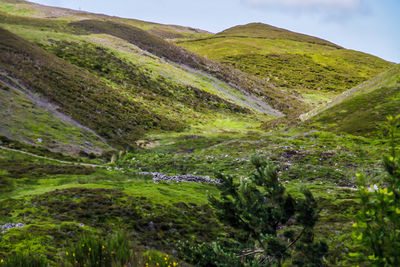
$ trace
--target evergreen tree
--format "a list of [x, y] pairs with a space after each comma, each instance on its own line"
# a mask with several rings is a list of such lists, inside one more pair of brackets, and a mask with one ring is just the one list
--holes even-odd
[[396, 117], [388, 117], [387, 129], [389, 134], [390, 151], [389, 156], [384, 156], [384, 165], [387, 175], [383, 184], [376, 184], [368, 186], [364, 175], [357, 174], [360, 183], [358, 192], [361, 200], [361, 208], [357, 214], [356, 221], [353, 225], [353, 237], [358, 251], [349, 254], [357, 263], [372, 266], [400, 266], [400, 159], [396, 150], [398, 135], [398, 129], [400, 125], [400, 115]]
[[213, 196], [209, 197], [210, 202], [217, 211], [217, 215], [221, 221], [245, 233], [245, 237], [241, 237], [241, 242], [245, 242], [248, 248], [240, 253], [239, 258], [252, 257], [258, 260], [258, 265], [269, 266], [281, 266], [285, 260], [291, 259], [293, 265], [304, 266], [321, 266], [323, 257], [328, 253], [328, 246], [323, 242], [314, 242], [313, 229], [318, 218], [316, 201], [310, 191], [305, 188], [301, 188], [304, 199], [295, 200], [285, 189], [284, 185], [279, 181], [277, 168], [272, 164], [255, 155], [251, 160], [256, 169], [248, 179], [242, 179], [238, 184], [234, 182], [232, 177], [221, 175], [217, 177], [223, 182], [219, 185], [220, 193], [219, 199]]

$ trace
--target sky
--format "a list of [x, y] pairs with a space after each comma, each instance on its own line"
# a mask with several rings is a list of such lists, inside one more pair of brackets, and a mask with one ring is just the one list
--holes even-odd
[[170, 24], [194, 27], [216, 33], [228, 28], [253, 22], [260, 22], [325, 39], [347, 48], [372, 54], [392, 62], [400, 63], [400, 0], [111, 0], [30, 0], [34, 2], [52, 6], [62, 7], [122, 17], [142, 20], [166, 24]]

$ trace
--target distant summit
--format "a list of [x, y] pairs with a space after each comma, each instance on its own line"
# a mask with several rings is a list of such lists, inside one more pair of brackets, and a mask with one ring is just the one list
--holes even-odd
[[315, 37], [299, 33], [294, 32], [262, 23], [249, 23], [249, 24], [232, 27], [221, 32], [216, 35], [219, 36], [242, 37], [262, 38], [271, 39], [285, 39], [297, 41], [306, 42], [325, 45], [332, 46], [338, 48], [344, 48], [325, 40]]

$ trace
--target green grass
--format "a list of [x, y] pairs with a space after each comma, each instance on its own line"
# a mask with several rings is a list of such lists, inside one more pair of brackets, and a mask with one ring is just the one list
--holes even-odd
[[380, 175], [380, 157], [385, 150], [382, 143], [373, 139], [364, 138], [348, 135], [338, 135], [328, 132], [304, 129], [300, 130], [263, 131], [259, 126], [261, 122], [255, 121], [251, 124], [241, 121], [228, 121], [220, 120], [212, 124], [198, 125], [178, 134], [151, 134], [138, 143], [144, 150], [134, 151], [127, 154], [124, 160], [119, 165], [147, 171], [156, 171], [168, 174], [183, 174], [190, 173], [214, 176], [216, 172], [221, 172], [239, 177], [244, 177], [252, 170], [249, 160], [251, 154], [258, 153], [272, 160], [284, 171], [282, 175], [284, 179], [292, 181], [300, 180], [320, 182], [339, 185], [354, 185], [356, 172], [368, 172], [378, 180]]
[[400, 67], [398, 65], [386, 73], [350, 91], [343, 96], [334, 101], [327, 109], [323, 110], [308, 121], [309, 124], [314, 123], [328, 130], [350, 133], [355, 135], [376, 136], [382, 134], [381, 127], [386, 120], [386, 116], [400, 114]]
[[[359, 73], [355, 70], [357, 57], [348, 60], [341, 55], [334, 55], [334, 63], [329, 63], [325, 65], [314, 60], [312, 55], [296, 54], [285, 53], [285, 54], [250, 55], [230, 56], [225, 57], [223, 61], [245, 72], [251, 73], [258, 76], [265, 77], [280, 87], [284, 87], [301, 91], [305, 89], [313, 90], [336, 91], [342, 91], [357, 85], [377, 73], [382, 69], [373, 68], [369, 67], [370, 61], [367, 57], [360, 65], [367, 69], [367, 74]], [[349, 63], [350, 60], [354, 60], [354, 63]], [[331, 59], [328, 55], [326, 58]]]
[[339, 51], [335, 47], [323, 46], [318, 44], [306, 43], [294, 40], [286, 39], [257, 38], [246, 36], [239, 37], [237, 36], [214, 36], [203, 39], [175, 41], [181, 46], [188, 48], [188, 49], [197, 53], [217, 60], [221, 60], [227, 56], [233, 56], [259, 54], [280, 54], [287, 53], [294, 54], [311, 53], [320, 52], [318, 53], [326, 52]]
[[[82, 223], [86, 226], [81, 230], [92, 229], [105, 233], [118, 229], [123, 229], [137, 232], [135, 243], [139, 245], [147, 245], [167, 251], [171, 251], [171, 246], [179, 240], [187, 240], [195, 238], [206, 241], [220, 233], [221, 229], [209, 208], [202, 206], [205, 202], [205, 195], [207, 190], [214, 191], [211, 187], [195, 184], [160, 184], [156, 185], [151, 181], [129, 174], [125, 174], [113, 171], [99, 171], [89, 176], [82, 175], [56, 176], [45, 178], [41, 178], [29, 186], [24, 186], [25, 194], [20, 187], [13, 195], [14, 200], [10, 199], [2, 201], [2, 222], [22, 222], [28, 226], [21, 229], [10, 230], [3, 234], [0, 243], [0, 254], [3, 256], [13, 252], [29, 250], [47, 256], [51, 259], [56, 259], [58, 255], [57, 250], [61, 250], [66, 240], [73, 240], [81, 231], [78, 225]], [[69, 229], [62, 228], [70, 224]], [[183, 199], [187, 204], [182, 203]]]
[[0, 12], [3, 12], [8, 14], [22, 16], [35, 15], [36, 13], [35, 11], [30, 8], [29, 7], [28, 5], [24, 4], [19, 4], [5, 3], [1, 2], [0, 5]]
[[[23, 222], [28, 226], [8, 232], [4, 237], [9, 243], [0, 243], [4, 255], [13, 251], [41, 251], [51, 259], [56, 260], [58, 251], [62, 251], [63, 240], [73, 240], [83, 230], [103, 232], [107, 229], [129, 229], [135, 232], [138, 245], [145, 245], [166, 251], [178, 240], [202, 241], [229, 235], [229, 230], [217, 224], [212, 214], [200, 207], [208, 203], [207, 193], [217, 194], [215, 186], [195, 183], [153, 183], [150, 177], [137, 175], [139, 170], [156, 171], [171, 174], [184, 174], [213, 175], [219, 171], [236, 178], [247, 177], [252, 170], [248, 160], [254, 151], [274, 161], [282, 171], [281, 176], [287, 188], [295, 197], [300, 195], [298, 189], [302, 185], [309, 187], [317, 198], [322, 213], [317, 228], [317, 236], [328, 240], [331, 250], [328, 260], [333, 265], [343, 264], [347, 251], [351, 250], [351, 241], [346, 237], [351, 228], [351, 221], [357, 202], [351, 189], [337, 186], [353, 185], [356, 172], [368, 173], [372, 183], [378, 181], [381, 174], [380, 157], [387, 150], [383, 144], [373, 139], [317, 131], [307, 132], [297, 129], [265, 133], [260, 127], [260, 122], [248, 120], [220, 119], [212, 123], [200, 124], [181, 133], [153, 133], [146, 138], [148, 148], [127, 153], [123, 161], [109, 165], [109, 169], [70, 168], [66, 165], [21, 154], [4, 152], [0, 158], [2, 177], [11, 180], [13, 186], [0, 193], [2, 222]], [[117, 215], [115, 207], [122, 212], [128, 212], [131, 206], [137, 207], [131, 212], [139, 212], [143, 215]], [[154, 225], [156, 232], [148, 231], [150, 220]], [[175, 235], [169, 232], [170, 227], [178, 230]], [[37, 246], [40, 242], [48, 244], [44, 247]], [[86, 225], [83, 229], [79, 227], [79, 223]]]
[[[14, 222], [21, 222], [28, 226], [8, 231], [3, 235], [0, 244], [0, 250], [3, 256], [9, 253], [28, 250], [45, 255], [51, 260], [57, 260], [58, 251], [63, 251], [64, 241], [73, 240], [83, 231], [106, 232], [117, 229], [132, 229], [136, 234], [136, 245], [149, 245], [167, 252], [177, 240], [207, 241], [213, 240], [222, 233], [229, 230], [218, 225], [210, 210], [202, 205], [207, 204], [206, 196], [209, 191], [212, 195], [217, 193], [215, 186], [190, 183], [166, 183], [154, 184], [147, 176], [137, 176], [134, 172], [126, 170], [99, 170], [89, 174], [54, 174], [42, 172], [39, 177], [26, 172], [23, 179], [15, 177], [17, 185], [13, 191], [0, 193], [1, 209], [1, 223]], [[352, 208], [355, 204], [352, 190], [337, 188], [322, 181], [314, 181], [310, 182], [294, 180], [285, 183], [289, 191], [296, 197], [299, 193], [298, 189], [300, 185], [307, 185], [316, 196], [323, 214], [317, 227], [317, 235], [328, 240], [332, 250], [330, 257], [331, 262], [343, 260], [343, 246], [338, 247], [342, 241], [336, 236], [345, 233], [350, 226]], [[150, 221], [155, 226], [155, 232], [148, 229]], [[168, 229], [176, 229], [175, 235], [170, 233]], [[238, 177], [239, 173], [232, 173], [227, 168], [227, 172]], [[82, 222], [85, 227], [79, 227]], [[211, 165], [218, 163], [211, 161]]]
[[81, 151], [88, 154], [93, 153], [101, 154], [106, 151], [111, 149], [108, 145], [92, 132], [73, 124], [67, 120], [56, 114], [54, 110], [45, 105], [47, 103], [38, 104], [40, 100], [36, 97], [37, 100], [31, 100], [32, 96], [28, 96], [22, 91], [7, 86], [0, 80], [0, 103], [4, 109], [0, 115], [0, 134], [9, 136], [10, 138], [18, 140], [22, 142], [39, 145], [53, 150], [65, 153], [78, 155]]
[[321, 45], [330, 46], [337, 49], [341, 47], [322, 39], [315, 37], [307, 35], [297, 33], [289, 31], [284, 29], [261, 23], [248, 23], [250, 24], [236, 26], [225, 30], [217, 34], [217, 36], [233, 36], [258, 38], [277, 39], [296, 40], [294, 41], [304, 42]]

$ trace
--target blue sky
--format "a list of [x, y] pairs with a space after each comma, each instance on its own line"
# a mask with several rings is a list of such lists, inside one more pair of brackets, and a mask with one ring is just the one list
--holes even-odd
[[233, 26], [253, 22], [262, 22], [275, 26], [319, 37], [348, 48], [369, 53], [400, 64], [400, 0], [195, 0], [111, 0], [31, 0], [34, 2], [54, 6], [64, 7], [117, 16], [167, 24], [174, 24], [199, 28], [213, 32], [218, 32]]

